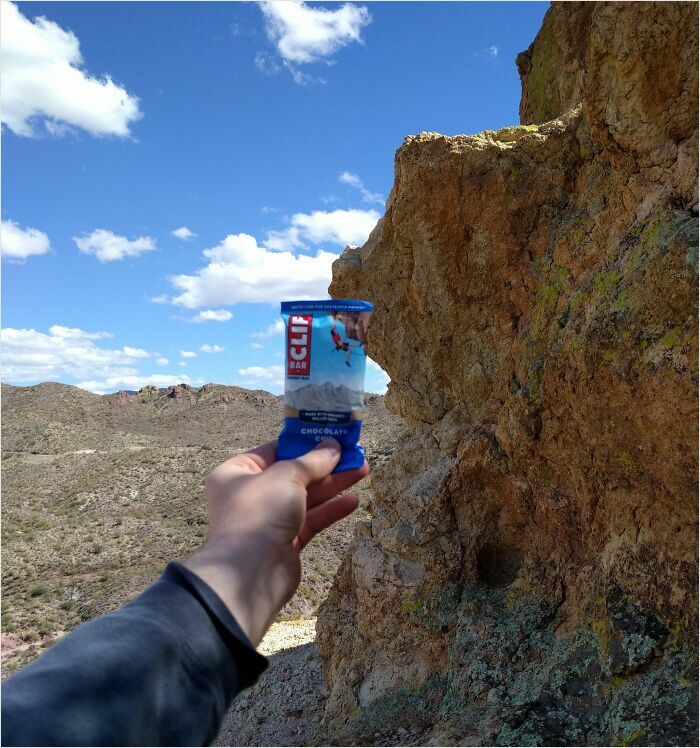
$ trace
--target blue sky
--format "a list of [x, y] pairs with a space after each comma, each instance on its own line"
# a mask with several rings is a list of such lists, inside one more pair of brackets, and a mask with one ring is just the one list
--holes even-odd
[[[283, 381], [278, 301], [291, 298], [323, 298], [330, 278], [330, 264], [347, 243], [362, 244], [381, 213], [393, 179], [393, 155], [406, 135], [426, 130], [448, 134], [471, 133], [517, 123], [520, 86], [513, 58], [533, 41], [547, 7], [547, 3], [132, 3], [34, 2], [3, 5], [2, 248], [3, 380], [16, 384], [61, 381], [104, 392], [184, 381], [197, 385], [209, 381], [281, 391]], [[375, 365], [368, 369], [368, 390], [383, 391], [387, 377]]]

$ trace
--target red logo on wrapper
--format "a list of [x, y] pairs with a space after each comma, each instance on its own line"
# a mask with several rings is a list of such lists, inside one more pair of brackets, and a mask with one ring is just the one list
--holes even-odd
[[288, 344], [287, 351], [287, 374], [291, 376], [308, 376], [310, 372], [310, 357], [312, 324], [313, 316], [292, 314], [289, 319], [287, 340]]

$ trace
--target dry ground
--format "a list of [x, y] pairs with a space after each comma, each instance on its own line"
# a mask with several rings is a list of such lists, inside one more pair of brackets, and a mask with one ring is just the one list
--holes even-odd
[[[232, 454], [276, 437], [281, 421], [281, 399], [267, 393], [211, 384], [196, 390], [181, 385], [166, 392], [98, 396], [67, 385], [46, 383], [24, 388], [3, 385], [2, 566], [3, 672], [8, 673], [25, 663], [74, 626], [117, 607], [140, 592], [159, 575], [169, 559], [185, 557], [200, 545], [206, 534], [206, 515], [202, 495], [203, 479], [212, 468]], [[314, 540], [305, 552], [303, 577], [297, 596], [281, 611], [281, 620], [311, 618], [326, 595], [356, 521], [367, 514], [361, 510]], [[402, 422], [385, 411], [382, 397], [368, 397], [364, 438], [371, 464], [382, 464], [404, 432]], [[365, 508], [369, 499], [368, 478], [358, 486]]]

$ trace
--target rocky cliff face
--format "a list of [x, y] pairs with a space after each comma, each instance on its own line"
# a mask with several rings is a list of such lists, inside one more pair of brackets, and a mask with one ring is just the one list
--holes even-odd
[[325, 718], [331, 739], [339, 742], [527, 745], [696, 744], [697, 592], [697, 7], [692, 4], [565, 3], [552, 6], [533, 45], [517, 59], [523, 83], [522, 126], [451, 138], [428, 132], [407, 138], [396, 155], [395, 180], [385, 214], [363, 248], [348, 249], [335, 264], [331, 295], [371, 299], [375, 305], [367, 352], [391, 374], [388, 402], [414, 430], [388, 465], [374, 475], [372, 520], [362, 526], [319, 618], [318, 637], [330, 692]]

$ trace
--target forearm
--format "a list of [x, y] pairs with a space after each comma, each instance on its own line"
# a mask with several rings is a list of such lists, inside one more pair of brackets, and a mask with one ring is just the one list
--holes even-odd
[[251, 648], [231, 615], [214, 593], [189, 572], [171, 564], [162, 578], [137, 599], [118, 611], [84, 625], [63, 639], [35, 662], [7, 681], [3, 688], [2, 744], [12, 745], [201, 745], [213, 741], [232, 696], [255, 680], [267, 662]]
[[237, 533], [235, 539], [225, 536], [210, 540], [196, 553], [184, 562], [185, 566], [211, 587], [232, 614], [252, 644], [258, 645], [288, 596], [285, 577], [274, 570], [278, 552], [268, 547], [260, 533], [244, 535]]

